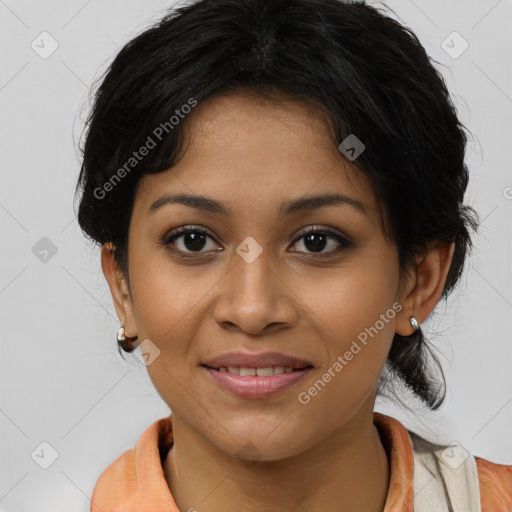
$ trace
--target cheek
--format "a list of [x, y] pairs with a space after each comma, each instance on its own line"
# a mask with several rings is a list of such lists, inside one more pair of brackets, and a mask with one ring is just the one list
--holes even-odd
[[223, 275], [220, 268], [179, 265], [172, 261], [164, 248], [157, 249], [153, 254], [134, 248], [130, 256], [130, 272], [133, 295], [134, 314], [136, 319], [139, 339], [149, 339], [158, 349], [158, 356], [147, 368], [148, 374], [160, 396], [171, 406], [178, 408], [189, 390], [183, 388], [185, 381], [190, 385], [190, 369], [195, 366], [201, 354], [196, 343], [201, 337], [198, 332], [209, 312], [210, 303], [209, 298]]
[[314, 311], [318, 330], [322, 332], [322, 366], [318, 371], [318, 378], [313, 388], [299, 390], [306, 393], [301, 403], [315, 401], [321, 410], [328, 402], [340, 404], [338, 411], [340, 416], [354, 409], [375, 386], [383, 369], [395, 332], [394, 325], [397, 312], [401, 309], [401, 305], [396, 302], [394, 292], [397, 286], [398, 272], [391, 264], [393, 260], [389, 258], [387, 267], [379, 264], [378, 258], [373, 262], [362, 261], [360, 266], [355, 264], [349, 272], [345, 270], [316, 283], [309, 295], [302, 298]]
[[360, 335], [364, 342], [365, 332], [371, 331], [375, 338], [385, 340], [393, 337], [396, 312], [400, 307], [396, 302], [395, 290], [398, 284], [398, 265], [392, 255], [382, 250], [370, 252], [370, 256], [363, 255], [357, 262], [350, 263], [335, 271], [323, 274], [317, 273], [309, 278], [305, 276], [300, 276], [300, 301], [307, 305], [323, 334], [329, 350], [344, 351], [345, 346]]
[[297, 390], [297, 400], [307, 417], [313, 418], [323, 416], [326, 410], [330, 410], [330, 419], [321, 427], [327, 429], [347, 421], [374, 392], [385, 364], [394, 334], [394, 318], [396, 312], [389, 303], [387, 307], [368, 307], [357, 310], [352, 315], [348, 313], [332, 317], [330, 328], [337, 335], [325, 342], [326, 357], [321, 358], [325, 363], [315, 371], [315, 379], [309, 382], [307, 387]]
[[206, 305], [208, 293], [222, 277], [217, 269], [188, 265], [179, 265], [173, 262], [166, 249], [162, 247], [149, 254], [143, 254], [135, 248], [132, 254], [130, 261], [131, 266], [130, 271], [134, 301], [134, 312], [138, 323], [138, 327], [145, 337], [153, 338], [166, 346], [174, 346], [182, 340], [187, 339], [187, 333], [191, 334], [190, 330], [197, 324], [196, 319]]

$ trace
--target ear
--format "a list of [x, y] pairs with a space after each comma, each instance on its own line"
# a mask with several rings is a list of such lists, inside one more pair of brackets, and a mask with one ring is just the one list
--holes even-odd
[[118, 266], [114, 256], [114, 249], [112, 243], [108, 242], [101, 247], [101, 264], [103, 272], [110, 288], [115, 308], [121, 325], [125, 327], [125, 336], [130, 337], [134, 337], [137, 335], [135, 317], [133, 310], [133, 304], [126, 278]]
[[410, 274], [408, 285], [402, 294], [399, 301], [403, 308], [396, 316], [395, 331], [398, 335], [407, 336], [413, 333], [414, 329], [410, 323], [410, 319], [413, 315], [419, 324], [423, 323], [435, 307], [441, 297], [453, 256], [455, 243], [445, 244], [437, 243], [430, 248], [426, 256], [418, 257], [416, 270]]

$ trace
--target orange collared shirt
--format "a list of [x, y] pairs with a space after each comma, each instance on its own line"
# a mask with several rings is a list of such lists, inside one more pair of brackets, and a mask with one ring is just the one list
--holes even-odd
[[[95, 486], [91, 502], [90, 512], [179, 512], [165, 478], [162, 464], [173, 442], [172, 417], [169, 416], [156, 421], [144, 431], [133, 449], [128, 450], [103, 471]], [[408, 432], [400, 422], [388, 416], [375, 412], [373, 418], [386, 450], [390, 464], [390, 480], [387, 498], [383, 512], [413, 512], [413, 474], [414, 464], [412, 443]], [[475, 456], [479, 476], [481, 505], [482, 512], [512, 512], [512, 466], [496, 464]]]

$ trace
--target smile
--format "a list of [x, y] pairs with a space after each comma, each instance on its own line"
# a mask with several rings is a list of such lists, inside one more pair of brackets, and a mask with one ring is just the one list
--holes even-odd
[[215, 368], [205, 365], [201, 365], [211, 377], [215, 383], [225, 390], [238, 397], [249, 399], [257, 399], [269, 397], [275, 395], [288, 389], [293, 386], [305, 377], [313, 367], [309, 365], [299, 368], [294, 368], [289, 366], [249, 367], [240, 367], [232, 366]]

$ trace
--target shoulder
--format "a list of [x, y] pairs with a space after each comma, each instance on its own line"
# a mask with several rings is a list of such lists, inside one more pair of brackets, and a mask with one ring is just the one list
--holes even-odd
[[131, 448], [123, 453], [102, 472], [95, 485], [91, 502], [91, 512], [99, 512], [107, 507], [112, 503], [119, 504], [130, 498], [130, 497], [137, 485], [136, 461], [135, 454], [135, 448]]
[[102, 472], [95, 485], [91, 502], [91, 512], [110, 512], [116, 510], [131, 511], [154, 510], [167, 510], [171, 512], [177, 512], [177, 508], [165, 479], [163, 471], [162, 462], [173, 441], [172, 424], [170, 417], [166, 417], [155, 421], [142, 434], [134, 447], [127, 450], [115, 460]]
[[479, 477], [482, 512], [512, 512], [512, 465], [504, 465], [494, 463], [479, 457], [475, 457]]
[[479, 501], [481, 512], [512, 512], [512, 465], [497, 464], [483, 458], [471, 455], [461, 446], [456, 443], [446, 446], [438, 445], [430, 442], [413, 433], [409, 433], [414, 447], [415, 469], [420, 472], [423, 467], [427, 470], [427, 476], [438, 473], [439, 479], [443, 481], [443, 486], [450, 496], [456, 502], [466, 493], [470, 500], [467, 504], [473, 503], [475, 506]]

